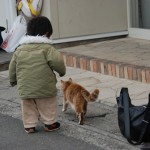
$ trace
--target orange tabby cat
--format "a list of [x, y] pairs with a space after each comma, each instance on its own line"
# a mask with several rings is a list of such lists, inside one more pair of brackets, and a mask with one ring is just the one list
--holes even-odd
[[75, 110], [77, 116], [79, 120], [79, 124], [82, 125], [83, 125], [83, 123], [84, 117], [87, 111], [87, 106], [88, 102], [92, 102], [96, 101], [96, 100], [98, 97], [99, 93], [99, 89], [95, 89], [91, 94], [82, 86], [74, 82], [73, 82], [71, 78], [70, 77], [68, 81], [65, 81], [61, 80], [61, 84], [64, 95], [63, 106], [62, 112], [63, 110], [63, 112], [67, 110], [68, 104], [70, 104], [73, 110]]

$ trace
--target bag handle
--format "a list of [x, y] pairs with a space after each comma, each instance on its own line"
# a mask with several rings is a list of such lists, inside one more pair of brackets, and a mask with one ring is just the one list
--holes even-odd
[[129, 111], [130, 103], [129, 105], [130, 99], [128, 92], [128, 88], [122, 88], [121, 90], [123, 102], [125, 107], [124, 110], [125, 127], [125, 135], [129, 143], [134, 144], [132, 145], [137, 145], [141, 144], [147, 128], [148, 124], [150, 120], [150, 116], [149, 118], [150, 114], [150, 93], [149, 96], [149, 100], [146, 111], [143, 122], [142, 123], [143, 128], [141, 129], [143, 129], [140, 136], [139, 141], [137, 142], [132, 141], [130, 135], [130, 116]]
[[150, 93], [149, 95], [149, 100], [146, 110], [145, 117], [144, 115], [144, 120], [142, 122], [143, 129], [140, 136], [138, 143], [142, 143], [143, 138], [146, 132], [146, 130], [150, 120]]

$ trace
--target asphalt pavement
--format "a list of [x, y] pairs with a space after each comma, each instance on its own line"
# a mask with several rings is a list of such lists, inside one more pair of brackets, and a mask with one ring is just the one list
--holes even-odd
[[[140, 149], [139, 146], [133, 146], [129, 144], [126, 140], [121, 134], [118, 126], [117, 117], [117, 111], [116, 96], [119, 94], [121, 87], [128, 87], [132, 102], [136, 105], [146, 104], [148, 101], [148, 97], [150, 86], [150, 84], [124, 79], [119, 78], [92, 72], [80, 69], [75, 68], [67, 67], [67, 74], [63, 77], [58, 77], [58, 84], [57, 82], [58, 94], [57, 96], [58, 100], [58, 107], [59, 113], [58, 120], [61, 124], [61, 127], [59, 131], [48, 133], [44, 133], [43, 128], [41, 122], [38, 127], [39, 132], [31, 135], [26, 134], [23, 128], [21, 117], [21, 113], [20, 100], [17, 91], [16, 87], [10, 87], [8, 77], [8, 71], [0, 72], [0, 128], [0, 142], [0, 149], [5, 150], [24, 150], [28, 150], [32, 149], [41, 150], [53, 149], [55, 150], [59, 149], [66, 150], [98, 150], [136, 150]], [[60, 80], [66, 80], [70, 78], [70, 77], [76, 82], [84, 86], [87, 90], [91, 91], [95, 88], [99, 88], [100, 92], [99, 99], [95, 102], [89, 103], [84, 125], [78, 125], [78, 120], [76, 120], [74, 111], [69, 107], [66, 113], [62, 113], [62, 109], [63, 95], [60, 89]]]
[[23, 128], [22, 126], [22, 122], [18, 119], [16, 119], [7, 115], [4, 115], [0, 114], [0, 132], [1, 130], [0, 137], [0, 150], [101, 150], [101, 149], [93, 145], [87, 143], [83, 141], [75, 139], [76, 138], [66, 136], [62, 134], [58, 131], [60, 130], [53, 132], [44, 132], [42, 127], [39, 127], [38, 130], [39, 131], [38, 133], [30, 134], [30, 135], [25, 133]]

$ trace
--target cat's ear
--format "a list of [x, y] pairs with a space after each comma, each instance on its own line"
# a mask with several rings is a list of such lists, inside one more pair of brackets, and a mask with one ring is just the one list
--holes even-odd
[[69, 81], [72, 82], [72, 78], [69, 78]]

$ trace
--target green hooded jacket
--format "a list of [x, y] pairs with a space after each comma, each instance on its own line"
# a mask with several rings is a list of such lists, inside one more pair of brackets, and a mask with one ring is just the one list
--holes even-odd
[[57, 80], [54, 71], [58, 73], [60, 76], [64, 76], [66, 72], [66, 68], [64, 63], [63, 58], [60, 53], [60, 52], [50, 45], [50, 40], [44, 37], [39, 37], [27, 36], [19, 43], [21, 44], [14, 53], [9, 66], [9, 74], [10, 82], [16, 82], [17, 80], [17, 88], [21, 99], [25, 99], [36, 98], [34, 99], [52, 97], [56, 96], [57, 92], [56, 86]]

